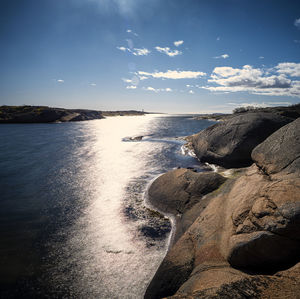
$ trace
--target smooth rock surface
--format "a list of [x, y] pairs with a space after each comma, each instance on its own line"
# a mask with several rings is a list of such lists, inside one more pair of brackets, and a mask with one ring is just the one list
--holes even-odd
[[170, 205], [169, 212], [179, 209], [183, 213], [180, 219], [186, 219], [191, 210], [196, 216], [194, 222], [181, 231], [181, 235], [169, 251], [150, 284], [144, 298], [299, 298], [300, 280], [300, 180], [298, 160], [299, 150], [299, 120], [295, 120], [274, 133], [254, 150], [252, 156], [256, 163], [244, 169], [237, 171], [221, 185], [212, 192], [207, 194], [191, 208], [186, 211], [178, 203], [178, 198], [184, 198], [182, 177], [184, 173], [174, 173], [169, 175], [170, 185], [166, 190], [158, 189], [152, 194], [154, 203], [157, 198], [167, 198], [166, 202], [174, 200]]
[[286, 172], [294, 172], [299, 171], [300, 167], [300, 117], [294, 121], [283, 127], [277, 131], [268, 138], [262, 143], [255, 148], [252, 153], [252, 158], [256, 164], [269, 174], [273, 174], [283, 170]]
[[171, 214], [175, 216], [175, 220], [176, 230], [174, 235], [172, 241], [176, 242], [182, 234], [183, 234], [199, 215], [199, 211], [205, 209], [208, 203], [204, 196], [209, 193], [218, 188], [227, 179], [214, 172], [202, 173], [197, 173], [189, 169], [182, 168], [167, 172], [156, 179], [148, 190], [149, 201], [162, 212], [167, 214]]
[[252, 112], [232, 117], [222, 122], [220, 122], [200, 132], [192, 137], [192, 144], [196, 154], [200, 161], [219, 165], [227, 168], [248, 166], [252, 164], [251, 153], [253, 149], [270, 135], [277, 130], [291, 121], [292, 119], [272, 113]]

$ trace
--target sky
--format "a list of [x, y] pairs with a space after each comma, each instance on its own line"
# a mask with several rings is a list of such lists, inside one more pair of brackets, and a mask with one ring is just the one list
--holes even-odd
[[236, 107], [249, 106], [284, 106], [300, 103], [300, 1], [294, 0], [129, 0], [0, 0], [0, 105], [45, 105], [53, 107], [82, 108], [101, 110], [142, 110], [154, 112], [187, 113], [229, 112]]

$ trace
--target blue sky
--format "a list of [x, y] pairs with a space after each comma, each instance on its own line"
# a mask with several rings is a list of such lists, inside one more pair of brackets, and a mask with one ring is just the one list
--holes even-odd
[[223, 0], [85, 0], [2, 0], [0, 12], [0, 104], [15, 105], [29, 104], [71, 108], [86, 108], [104, 110], [120, 110], [131, 109], [177, 113], [225, 112], [244, 105], [273, 106], [300, 103], [300, 2], [291, 0]]

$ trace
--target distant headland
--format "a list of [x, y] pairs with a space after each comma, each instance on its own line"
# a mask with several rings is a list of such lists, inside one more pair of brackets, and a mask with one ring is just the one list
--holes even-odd
[[143, 115], [148, 112], [131, 110], [121, 111], [102, 111], [83, 109], [73, 109], [57, 108], [45, 106], [32, 106], [28, 105], [20, 106], [8, 106], [4, 105], [0, 107], [0, 124], [7, 123], [49, 123], [81, 121], [87, 120], [102, 119], [108, 116], [128, 116]]

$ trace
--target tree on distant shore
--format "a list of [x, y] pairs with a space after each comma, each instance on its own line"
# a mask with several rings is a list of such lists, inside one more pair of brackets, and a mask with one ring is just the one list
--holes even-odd
[[234, 115], [235, 114], [239, 113], [243, 113], [256, 110], [260, 108], [252, 106], [247, 106], [245, 107], [238, 107], [233, 110]]

